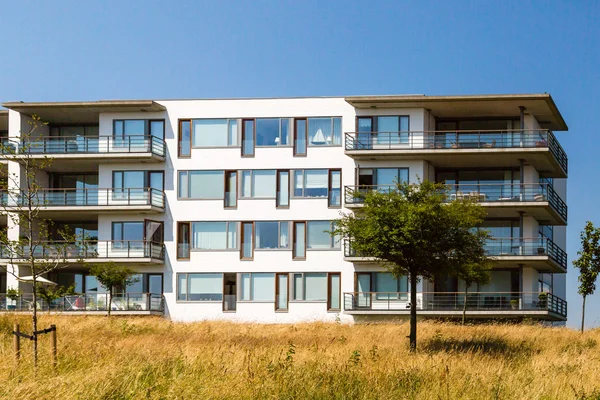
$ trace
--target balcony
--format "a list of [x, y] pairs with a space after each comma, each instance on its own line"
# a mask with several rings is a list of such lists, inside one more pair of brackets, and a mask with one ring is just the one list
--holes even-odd
[[471, 167], [518, 167], [523, 159], [529, 164], [534, 166], [543, 176], [562, 178], [566, 178], [568, 170], [568, 162], [566, 154], [552, 132], [548, 130], [508, 130], [504, 131], [421, 131], [399, 132], [357, 132], [345, 134], [345, 153], [358, 160], [388, 159], [423, 159], [438, 167], [466, 168]]
[[[496, 266], [516, 268], [520, 264], [525, 264], [536, 269], [541, 272], [565, 273], [567, 269], [567, 253], [549, 239], [545, 238], [490, 238], [485, 245], [485, 249], [488, 255], [493, 258]], [[344, 241], [344, 260], [349, 262], [358, 263], [375, 263], [379, 262], [376, 258], [358, 254], [351, 248], [349, 241]]]
[[23, 264], [29, 263], [28, 258], [32, 255], [41, 260], [56, 260], [66, 263], [90, 263], [111, 261], [117, 263], [132, 263], [163, 264], [165, 256], [164, 244], [151, 241], [139, 240], [103, 241], [93, 240], [84, 240], [75, 242], [67, 242], [55, 241], [34, 246], [33, 251], [25, 246], [19, 249], [0, 247], [0, 262], [6, 263]]
[[[540, 222], [553, 225], [567, 225], [567, 206], [549, 183], [529, 183], [519, 184], [507, 183], [485, 184], [461, 184], [446, 185], [446, 201], [463, 200], [468, 200], [480, 203], [485, 207], [489, 218], [511, 218], [518, 217], [520, 211], [534, 217]], [[345, 186], [345, 207], [354, 208], [361, 206], [367, 193], [374, 191], [387, 192], [395, 190], [395, 185], [364, 185], [360, 186]]]
[[116, 163], [129, 161], [152, 162], [164, 162], [166, 155], [166, 145], [163, 139], [155, 136], [146, 135], [116, 137], [111, 136], [87, 137], [52, 137], [48, 136], [33, 138], [29, 141], [13, 142], [4, 142], [2, 154], [10, 155], [14, 158], [18, 158], [19, 154], [29, 153], [35, 158], [41, 159], [48, 157], [53, 160], [47, 169], [74, 170], [74, 167], [85, 166], [93, 162]]
[[[549, 293], [499, 292], [471, 292], [467, 294], [463, 293], [435, 292], [418, 292], [417, 297], [417, 315], [442, 318], [461, 318], [466, 300], [467, 317], [472, 318], [519, 318], [523, 317], [562, 321], [566, 320], [567, 314], [567, 301]], [[386, 292], [354, 292], [352, 293], [344, 293], [344, 309], [346, 314], [367, 315], [410, 315], [410, 293]]]
[[[85, 293], [87, 294], [70, 295], [64, 296], [49, 303], [38, 296], [37, 303], [39, 311], [44, 311], [60, 313], [81, 314], [106, 314], [110, 295], [107, 293]], [[162, 315], [164, 312], [164, 298], [161, 294], [145, 293], [124, 293], [112, 295], [111, 313], [117, 315]], [[22, 294], [14, 298], [10, 298], [5, 294], [0, 294], [0, 311], [21, 312], [29, 312], [33, 306], [33, 294]]]
[[[79, 212], [87, 212], [95, 214], [116, 212], [121, 211], [130, 212], [134, 211], [144, 213], [163, 213], [165, 208], [165, 196], [163, 191], [153, 188], [113, 189], [102, 189], [95, 188], [91, 189], [41, 189], [31, 195], [32, 204], [39, 209], [41, 216], [48, 213], [59, 212], [64, 216], [70, 213], [80, 216]], [[4, 191], [0, 193], [0, 200], [7, 211], [10, 211], [11, 207], [19, 207], [29, 203], [28, 192], [24, 191], [17, 192]]]

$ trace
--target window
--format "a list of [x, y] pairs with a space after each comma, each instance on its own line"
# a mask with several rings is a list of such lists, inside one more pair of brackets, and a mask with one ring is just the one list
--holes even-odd
[[271, 302], [275, 301], [275, 273], [241, 273], [240, 298], [244, 301], [256, 301]]
[[223, 297], [223, 275], [219, 273], [189, 273], [191, 274], [181, 273], [177, 275], [177, 299], [180, 301], [222, 301]]
[[307, 148], [307, 123], [306, 119], [295, 119], [294, 140], [294, 156], [306, 156]]
[[290, 118], [264, 118], [262, 119], [256, 119], [256, 146], [287, 146], [290, 142]]
[[187, 120], [180, 120], [179, 123], [179, 129], [178, 152], [178, 157], [191, 157], [191, 121]]
[[192, 248], [198, 250], [222, 250], [237, 249], [237, 222], [192, 222]]
[[241, 248], [240, 259], [247, 260], [252, 260], [254, 252], [253, 239], [254, 222], [242, 222]]
[[294, 191], [293, 193], [294, 197], [321, 197], [326, 198], [328, 195], [328, 170], [324, 169], [322, 170], [294, 170]]
[[373, 273], [375, 286], [376, 298], [378, 300], [390, 300], [395, 299], [407, 300], [408, 284], [408, 280], [406, 276], [402, 276], [396, 279], [392, 273]]
[[192, 147], [195, 148], [218, 147], [226, 147], [237, 146], [237, 119], [196, 119], [192, 121]]
[[341, 170], [329, 170], [329, 194], [328, 207], [341, 207]]
[[377, 122], [377, 144], [405, 144], [409, 142], [409, 116], [380, 116], [376, 118]]
[[255, 249], [289, 249], [289, 224], [286, 220], [281, 222], [275, 221], [268, 222], [255, 222]]
[[144, 171], [113, 171], [113, 188], [118, 189], [143, 188], [145, 187], [145, 175], [146, 175]]
[[243, 120], [242, 139], [242, 156], [252, 157], [254, 156], [255, 146], [254, 120]]
[[552, 240], [553, 240], [553, 225], [540, 224], [538, 228], [539, 237], [542, 238], [546, 238]]
[[225, 171], [225, 199], [224, 206], [227, 208], [235, 208], [237, 205], [237, 171]]
[[287, 311], [288, 309], [289, 298], [288, 294], [289, 284], [288, 285], [289, 274], [285, 273], [277, 273], [276, 276], [276, 300], [275, 307], [276, 311]]
[[538, 273], [538, 292], [552, 293], [553, 285], [553, 274], [549, 273]]
[[164, 139], [164, 120], [130, 120], [113, 120], [113, 137], [127, 142], [129, 144], [143, 144], [144, 136], [148, 135]]
[[333, 311], [341, 309], [341, 273], [330, 273], [328, 276], [328, 309]]
[[341, 145], [341, 118], [338, 117], [334, 118], [327, 117], [325, 118], [308, 118], [308, 132], [309, 144], [312, 146], [324, 146]]
[[277, 172], [277, 191], [276, 208], [289, 208], [289, 170], [281, 170]]
[[293, 299], [299, 301], [327, 301], [328, 283], [328, 273], [293, 273], [293, 282], [294, 286], [293, 291]]
[[112, 241], [144, 241], [144, 222], [112, 222]]
[[178, 222], [177, 239], [177, 259], [190, 259], [190, 222]]
[[242, 171], [242, 182], [241, 193], [243, 198], [275, 198], [277, 186], [276, 179], [276, 170], [246, 170]]
[[224, 189], [225, 185], [224, 178], [224, 171], [179, 171], [179, 193], [178, 191], [179, 198], [190, 199], [224, 199]]
[[298, 259], [302, 260], [306, 259], [306, 222], [293, 222], [293, 259]]
[[333, 237], [328, 233], [334, 229], [333, 223], [329, 221], [309, 221], [307, 224], [308, 228], [307, 241], [307, 249], [339, 249], [340, 245], [340, 237]]

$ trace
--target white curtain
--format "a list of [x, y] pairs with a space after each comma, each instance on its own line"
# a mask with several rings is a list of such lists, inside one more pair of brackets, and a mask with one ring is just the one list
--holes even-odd
[[310, 301], [323, 301], [327, 300], [327, 273], [304, 273], [305, 281], [305, 300]]
[[331, 144], [333, 140], [332, 129], [332, 118], [308, 118], [308, 134], [309, 140], [312, 145], [324, 145]]
[[210, 147], [227, 146], [228, 130], [228, 119], [203, 119], [201, 120], [193, 120], [193, 130], [192, 143], [193, 147]]
[[222, 199], [224, 195], [224, 171], [189, 171], [190, 176], [189, 189], [190, 198], [203, 199]]
[[198, 249], [218, 250], [227, 248], [227, 237], [226, 222], [192, 222], [193, 244], [193, 248]]
[[222, 274], [188, 274], [189, 286], [189, 294], [222, 294], [223, 283], [222, 282]]
[[253, 197], [260, 198], [274, 198], [276, 194], [276, 170], [253, 170]]
[[253, 301], [275, 301], [275, 275], [272, 273], [252, 273], [252, 297]]
[[331, 243], [332, 239], [329, 233], [324, 231], [331, 231], [331, 223], [328, 221], [308, 221], [308, 249], [327, 249], [331, 248]]
[[327, 170], [305, 170], [304, 175], [305, 173], [305, 189], [313, 189], [322, 188], [327, 189], [328, 185], [328, 175]]

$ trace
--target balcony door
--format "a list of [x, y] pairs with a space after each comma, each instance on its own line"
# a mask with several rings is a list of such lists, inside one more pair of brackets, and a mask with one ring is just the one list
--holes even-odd
[[237, 303], [236, 299], [237, 293], [237, 273], [224, 273], [223, 286], [223, 311], [235, 312]]
[[155, 221], [146, 219], [144, 222], [145, 227], [144, 229], [145, 253], [150, 253], [144, 256], [160, 258], [162, 255], [163, 250], [164, 234], [164, 223], [160, 221]]
[[372, 148], [373, 126], [373, 117], [357, 117], [357, 142], [355, 149], [368, 149]]
[[371, 273], [356, 273], [356, 291], [355, 306], [359, 308], [371, 308]]

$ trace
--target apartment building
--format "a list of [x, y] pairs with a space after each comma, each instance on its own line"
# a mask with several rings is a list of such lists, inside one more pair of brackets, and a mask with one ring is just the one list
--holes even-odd
[[[445, 276], [419, 282], [417, 308], [424, 317], [458, 317], [466, 300], [469, 315], [480, 318], [533, 318], [552, 321], [566, 321], [566, 195], [567, 157], [553, 132], [568, 129], [550, 94], [520, 95], [427, 96], [423, 95], [255, 99], [109, 101], [60, 103], [9, 102], [0, 114], [0, 134], [17, 147], [34, 114], [49, 124], [34, 131], [29, 152], [53, 161], [37, 178], [44, 188], [41, 218], [53, 219], [55, 227], [67, 226], [87, 239], [93, 250], [83, 252], [76, 242], [64, 268], [48, 274], [46, 279], [64, 286], [74, 285], [79, 295], [66, 297], [46, 306], [60, 312], [104, 312], [107, 292], [89, 273], [89, 263], [104, 261], [129, 264], [139, 271], [138, 283], [120, 289], [113, 299], [114, 313], [163, 314], [177, 321], [212, 319], [266, 322], [351, 321], [408, 316], [408, 283], [405, 277], [396, 278], [368, 258], [355, 256], [348, 244], [325, 233], [339, 214], [361, 207], [361, 192], [388, 189], [396, 181], [434, 180], [448, 184], [447, 201], [468, 198], [482, 203], [489, 215], [482, 227], [493, 233], [487, 250], [495, 259], [491, 283], [470, 288], [465, 298], [463, 282]], [[19, 286], [25, 293], [17, 299], [0, 295], [0, 310], [26, 310], [31, 284], [3, 273], [0, 277], [0, 293]], [[1, 174], [22, 174], [19, 162], [4, 158]], [[19, 231], [5, 215], [0, 221], [13, 239], [19, 238]], [[21, 278], [31, 274], [25, 266], [12, 263]], [[8, 181], [5, 191], [23, 189]]]

